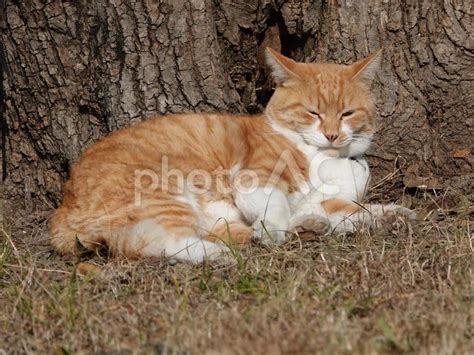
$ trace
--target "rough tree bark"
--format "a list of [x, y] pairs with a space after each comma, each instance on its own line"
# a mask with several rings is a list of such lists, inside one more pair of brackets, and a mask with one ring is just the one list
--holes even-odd
[[12, 215], [48, 210], [57, 205], [61, 197], [60, 188], [71, 164], [86, 147], [107, 133], [154, 115], [170, 112], [202, 111], [256, 112], [262, 109], [271, 92], [262, 65], [262, 49], [269, 44], [297, 60], [345, 63], [354, 61], [383, 46], [385, 50], [382, 68], [374, 86], [380, 117], [380, 130], [372, 155], [372, 163], [380, 173], [388, 171], [397, 159], [402, 172], [418, 175], [442, 177], [452, 182], [455, 175], [470, 174], [473, 162], [470, 147], [473, 131], [472, 2], [468, 0], [389, 0], [385, 1], [321, 0], [225, 0], [221, 1], [205, 0], [79, 0], [73, 1], [1, 0], [2, 15], [0, 59], [3, 71], [1, 86], [3, 194]]

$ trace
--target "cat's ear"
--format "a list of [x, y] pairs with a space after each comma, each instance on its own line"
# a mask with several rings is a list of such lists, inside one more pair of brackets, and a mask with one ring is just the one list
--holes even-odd
[[300, 77], [294, 72], [297, 62], [289, 58], [288, 58], [269, 47], [266, 48], [265, 57], [266, 63], [271, 70], [271, 74], [276, 84], [279, 86], [283, 85], [292, 79]]
[[367, 57], [363, 59], [358, 61], [350, 66], [351, 68], [352, 79], [357, 79], [368, 82], [370, 83], [374, 78], [376, 73], [380, 67], [382, 56], [382, 49], [379, 50], [371, 54]]

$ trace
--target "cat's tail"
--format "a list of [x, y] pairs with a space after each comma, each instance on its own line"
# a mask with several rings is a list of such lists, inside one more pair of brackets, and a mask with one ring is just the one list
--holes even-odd
[[69, 211], [66, 207], [62, 206], [55, 210], [50, 220], [50, 241], [52, 245], [59, 253], [64, 254], [73, 254], [77, 253], [77, 249], [79, 231], [74, 229], [70, 224], [68, 220], [68, 213]]
[[67, 195], [64, 200], [63, 204], [55, 210], [50, 220], [50, 244], [61, 254], [79, 254], [86, 250], [96, 251], [106, 246], [112, 254], [120, 255], [133, 256], [139, 254], [137, 250], [139, 247], [132, 242], [138, 238], [133, 238], [133, 231], [117, 223], [118, 217], [109, 214], [99, 215], [85, 211], [76, 205], [75, 201]]
[[129, 258], [152, 257], [166, 257], [172, 259], [197, 263], [207, 260], [215, 260], [226, 261], [229, 250], [225, 244], [204, 239], [193, 233], [186, 235], [179, 235], [165, 228], [153, 219], [145, 219], [127, 227], [112, 229], [105, 227], [106, 223], [100, 223], [100, 218], [87, 221], [75, 218], [74, 211], [62, 205], [54, 213], [50, 222], [50, 241], [54, 248], [62, 254], [78, 254], [82, 249], [96, 250], [105, 245], [113, 255], [121, 255]]

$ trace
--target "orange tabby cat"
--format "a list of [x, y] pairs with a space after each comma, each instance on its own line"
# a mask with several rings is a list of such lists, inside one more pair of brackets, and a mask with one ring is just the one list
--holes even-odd
[[351, 65], [298, 63], [268, 48], [267, 57], [277, 88], [264, 113], [256, 116], [216, 114], [186, 114], [157, 117], [114, 133], [88, 148], [73, 168], [64, 188], [64, 201], [51, 218], [51, 243], [61, 252], [75, 252], [76, 238], [87, 248], [94, 249], [105, 243], [113, 253], [133, 257], [163, 256], [194, 262], [219, 258], [228, 251], [228, 243], [244, 243], [254, 239], [267, 243], [281, 243], [288, 237], [287, 231], [308, 229], [323, 232], [329, 227], [338, 231], [352, 230], [356, 222], [374, 223], [374, 217], [382, 216], [386, 212], [397, 212], [413, 217], [412, 211], [396, 205], [369, 205], [362, 208], [355, 201], [362, 200], [369, 177], [368, 167], [362, 156], [369, 146], [374, 130], [374, 105], [367, 86], [380, 58], [379, 52]]

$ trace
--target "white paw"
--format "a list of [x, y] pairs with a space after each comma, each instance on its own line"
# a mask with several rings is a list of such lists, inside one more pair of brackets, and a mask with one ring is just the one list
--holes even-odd
[[206, 261], [210, 263], [214, 266], [229, 266], [236, 265], [237, 263], [237, 259], [229, 252], [225, 252], [218, 254], [214, 254], [214, 255], [205, 259]]
[[389, 215], [399, 215], [407, 218], [410, 220], [418, 220], [416, 212], [408, 208], [398, 205], [395, 204], [387, 206], [384, 212], [384, 216]]
[[179, 245], [173, 246], [176, 251], [166, 250], [163, 252], [163, 256], [168, 257], [171, 264], [175, 264], [177, 262], [190, 262], [194, 264], [201, 263], [205, 261], [222, 263], [226, 263], [226, 259], [231, 263], [231, 257], [229, 248], [223, 244], [210, 242], [208, 241], [196, 238], [187, 238]]
[[257, 220], [253, 226], [252, 240], [256, 242], [260, 243], [264, 245], [279, 245], [287, 240], [287, 231], [282, 228], [282, 227], [270, 222], [263, 221]]
[[200, 264], [206, 262], [211, 263], [215, 266], [228, 266], [236, 264], [236, 260], [228, 251], [223, 251], [223, 252], [211, 254], [198, 259], [171, 258], [168, 258], [168, 263], [173, 266], [181, 262], [185, 263], [187, 262], [193, 264]]
[[211, 250], [207, 250], [204, 256], [203, 255], [203, 260], [199, 261], [200, 262], [206, 261], [211, 262], [215, 265], [229, 265], [235, 263], [235, 259], [236, 258], [232, 257], [230, 249], [226, 246], [219, 243], [214, 243], [215, 245]]

